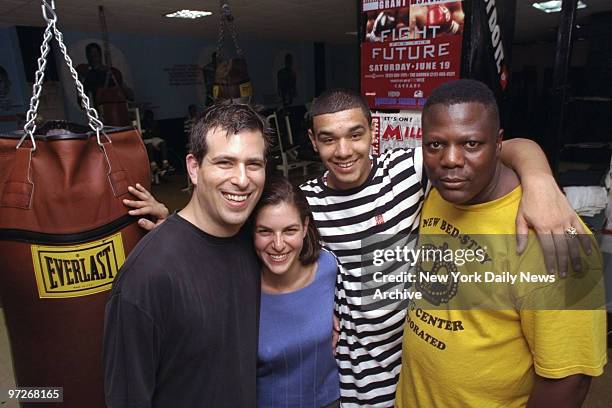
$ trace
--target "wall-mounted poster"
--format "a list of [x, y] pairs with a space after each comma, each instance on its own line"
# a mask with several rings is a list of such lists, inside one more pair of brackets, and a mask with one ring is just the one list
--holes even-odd
[[361, 49], [361, 90], [372, 109], [412, 109], [422, 107], [427, 97], [434, 88], [443, 83], [460, 77], [462, 39], [464, 23], [463, 1], [433, 0], [363, 0], [364, 22]]
[[421, 146], [422, 135], [421, 122], [421, 111], [403, 111], [400, 113], [389, 114], [383, 113], [372, 113], [372, 141], [373, 153], [378, 155], [390, 149], [401, 148], [413, 148]]

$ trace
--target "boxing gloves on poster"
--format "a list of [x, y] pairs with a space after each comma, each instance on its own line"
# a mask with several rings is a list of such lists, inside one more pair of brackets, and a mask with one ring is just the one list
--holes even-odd
[[406, 6], [405, 8], [393, 9], [378, 12], [376, 11], [367, 13], [366, 33], [365, 38], [367, 42], [379, 42], [384, 41], [384, 37], [383, 32], [390, 32], [394, 30], [400, 30], [409, 26], [409, 10]]
[[[406, 37], [406, 39], [418, 39], [422, 37], [427, 27], [438, 26], [437, 34], [460, 34], [463, 30], [465, 16], [462, 7], [461, 1], [450, 1], [445, 3], [429, 5], [413, 5], [406, 7], [381, 11], [368, 12], [367, 17], [365, 38], [366, 42], [380, 42], [390, 38]], [[387, 35], [392, 31], [403, 32], [399, 35]]]
[[446, 3], [424, 6], [411, 6], [410, 11], [410, 17], [411, 27], [413, 27], [418, 31], [427, 26], [440, 26], [439, 33], [456, 34], [462, 33], [463, 29], [465, 16], [462, 7], [461, 1], [451, 1]]

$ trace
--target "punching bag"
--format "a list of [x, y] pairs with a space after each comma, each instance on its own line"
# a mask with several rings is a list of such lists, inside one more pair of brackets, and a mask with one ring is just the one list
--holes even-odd
[[[220, 20], [218, 36], [217, 53], [217, 63], [213, 88], [213, 100], [229, 100], [242, 98], [247, 99], [253, 96], [253, 91], [248, 72], [247, 62], [243, 55], [243, 51], [239, 46], [237, 40], [237, 35], [234, 23], [234, 17], [231, 12], [229, 4], [225, 3], [221, 0], [220, 7]], [[225, 57], [223, 52], [224, 44], [224, 35], [226, 28], [230, 33], [237, 56], [232, 58]]]
[[[122, 263], [143, 234], [122, 203], [122, 199], [131, 197], [126, 187], [139, 183], [148, 188], [150, 181], [148, 159], [140, 134], [133, 128], [104, 128], [83, 90], [55, 25], [56, 17], [52, 7], [47, 4], [45, 16], [48, 24], [41, 49], [42, 53], [24, 131], [0, 135], [0, 271], [0, 290], [13, 358], [17, 387], [63, 387], [63, 403], [44, 403], [45, 407], [82, 408], [105, 408], [101, 356], [105, 305], [113, 282]], [[73, 76], [89, 121], [89, 128], [63, 122], [51, 122], [36, 130], [36, 110], [44, 75], [44, 66], [53, 33], [58, 41]], [[38, 407], [40, 403], [23, 403], [22, 407]]]

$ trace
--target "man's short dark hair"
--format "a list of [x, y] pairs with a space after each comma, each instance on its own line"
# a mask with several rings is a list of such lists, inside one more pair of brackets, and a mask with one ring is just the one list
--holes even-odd
[[326, 114], [334, 113], [357, 108], [361, 109], [369, 125], [371, 125], [372, 118], [370, 109], [367, 102], [361, 94], [355, 91], [348, 89], [332, 89], [324, 92], [314, 100], [310, 112], [309, 128], [314, 130], [313, 127], [313, 120], [315, 116]]
[[263, 135], [265, 146], [265, 150], [264, 155], [266, 155], [270, 145], [270, 131], [265, 121], [251, 106], [244, 104], [237, 104], [217, 103], [207, 108], [201, 113], [192, 129], [190, 136], [189, 152], [194, 155], [199, 165], [201, 165], [203, 159], [207, 152], [208, 148], [206, 140], [208, 133], [214, 129], [219, 128], [226, 131], [228, 136], [237, 134], [246, 130], [255, 131], [260, 131]]
[[447, 106], [465, 103], [478, 103], [483, 105], [491, 114], [497, 129], [500, 125], [500, 121], [498, 105], [494, 95], [490, 88], [482, 82], [470, 79], [461, 79], [454, 81], [448, 82], [434, 89], [428, 98], [423, 109], [422, 116], [424, 119], [429, 109], [435, 105], [442, 105]]

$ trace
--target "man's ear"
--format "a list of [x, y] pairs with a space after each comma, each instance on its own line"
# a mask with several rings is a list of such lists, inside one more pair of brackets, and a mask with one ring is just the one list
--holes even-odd
[[308, 129], [308, 136], [310, 140], [313, 147], [314, 151], [318, 153], [318, 150], [315, 141], [315, 136], [313, 133], [312, 129]]
[[191, 182], [194, 186], [196, 186], [198, 181], [198, 170], [200, 166], [199, 165], [197, 160], [193, 154], [188, 154], [186, 157], [186, 166], [189, 178], [190, 178]]
[[504, 130], [502, 129], [500, 129], [498, 133], [497, 139], [496, 142], [496, 149], [498, 154], [501, 152], [503, 139], [504, 135]]

